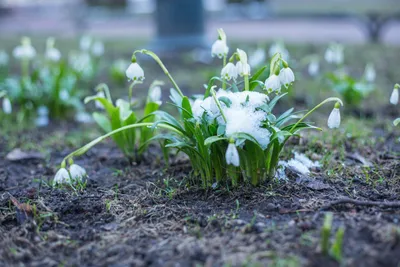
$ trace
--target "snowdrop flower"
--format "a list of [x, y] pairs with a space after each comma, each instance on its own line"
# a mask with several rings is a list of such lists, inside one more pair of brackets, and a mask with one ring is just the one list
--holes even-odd
[[103, 55], [104, 53], [104, 44], [100, 41], [95, 41], [97, 42], [93, 43], [92, 50], [92, 54], [97, 57], [99, 57]]
[[236, 66], [238, 75], [243, 76], [241, 77], [250, 75], [250, 65], [248, 64], [247, 55], [243, 50], [239, 49], [237, 49], [237, 52], [239, 56], [240, 61], [236, 63]]
[[5, 66], [7, 65], [9, 61], [9, 57], [7, 53], [3, 50], [0, 50], [0, 66]]
[[221, 58], [227, 55], [229, 51], [229, 47], [227, 46], [226, 41], [220, 40], [216, 40], [212, 46], [212, 50], [211, 51], [212, 57], [218, 56], [216, 57]]
[[327, 49], [325, 53], [325, 60], [329, 63], [333, 63], [339, 65], [343, 63], [344, 56], [343, 53], [343, 46], [339, 44], [331, 44]]
[[160, 86], [155, 86], [151, 88], [149, 92], [149, 96], [150, 102], [153, 102], [159, 104], [157, 105], [161, 105], [162, 91]]
[[119, 109], [120, 117], [121, 121], [124, 121], [129, 118], [129, 117], [132, 113], [131, 106], [128, 102], [122, 99], [118, 99], [116, 102], [116, 105]]
[[59, 50], [55, 48], [54, 47], [55, 39], [51, 37], [47, 39], [46, 46], [46, 50], [45, 55], [46, 59], [47, 59], [54, 62], [58, 62], [61, 58], [61, 54]]
[[397, 105], [399, 101], [399, 91], [400, 85], [398, 84], [396, 84], [392, 92], [390, 99], [390, 103], [394, 105]]
[[48, 117], [49, 112], [48, 108], [45, 106], [40, 106], [37, 111], [37, 115], [38, 115], [36, 119], [35, 120], [35, 125], [39, 127], [43, 127], [48, 125], [49, 123], [49, 115]]
[[53, 182], [56, 184], [63, 184], [70, 183], [70, 176], [66, 168], [62, 168], [58, 170], [54, 178]]
[[144, 76], [144, 72], [143, 70], [138, 63], [134, 62], [130, 64], [130, 65], [126, 71], [126, 75], [129, 80], [134, 81], [143, 81], [145, 77]]
[[12, 112], [12, 107], [11, 102], [8, 97], [4, 97], [2, 101], [2, 105], [3, 111], [5, 114], [11, 114]]
[[26, 37], [23, 37], [22, 40], [22, 45], [16, 47], [13, 51], [13, 55], [16, 59], [23, 60], [28, 60], [33, 59], [36, 55], [36, 51], [32, 45], [31, 46], [31, 42], [30, 38]]
[[221, 71], [221, 77], [224, 79], [228, 80], [228, 81], [232, 79], [235, 80], [236, 80], [238, 75], [237, 68], [233, 63], [230, 62], [225, 65], [225, 66]]
[[280, 78], [276, 74], [272, 74], [269, 78], [266, 79], [265, 84], [265, 89], [269, 92], [275, 92], [279, 93], [281, 89], [281, 82]]
[[83, 51], [89, 51], [90, 48], [92, 44], [92, 40], [91, 37], [87, 36], [82, 36], [80, 40], [80, 49]]
[[308, 66], [308, 72], [310, 76], [314, 76], [318, 75], [319, 71], [319, 60], [315, 59], [311, 60]]
[[248, 60], [250, 65], [254, 67], [262, 65], [266, 60], [266, 54], [264, 49], [260, 48], [258, 48], [254, 53], [250, 55]]
[[283, 85], [287, 88], [294, 82], [295, 78], [293, 71], [288, 67], [283, 67], [285, 68], [282, 68], [279, 74], [279, 78], [282, 84]]
[[376, 76], [376, 72], [373, 64], [367, 64], [365, 68], [364, 75], [366, 81], [371, 83], [375, 81]]
[[340, 108], [340, 104], [338, 103], [336, 103], [333, 110], [332, 111], [329, 116], [327, 124], [329, 128], [339, 128], [341, 120], [339, 106]]
[[69, 169], [70, 173], [70, 178], [71, 176], [72, 180], [81, 180], [87, 176], [86, 170], [82, 167], [76, 164], [72, 164]]
[[239, 155], [236, 147], [234, 143], [230, 142], [229, 144], [225, 155], [227, 164], [230, 165], [232, 165], [236, 167], [239, 167], [240, 163]]

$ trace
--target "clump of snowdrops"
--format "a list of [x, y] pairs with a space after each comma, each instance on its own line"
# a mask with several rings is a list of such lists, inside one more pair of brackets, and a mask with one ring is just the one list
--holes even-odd
[[[54, 118], [58, 119], [71, 117], [83, 110], [83, 106], [80, 100], [83, 94], [82, 89], [82, 81], [87, 80], [91, 80], [94, 74], [94, 66], [96, 66], [103, 52], [104, 48], [101, 42], [93, 42], [91, 51], [83, 50], [76, 52], [71, 52], [68, 59], [64, 58], [59, 49], [56, 48], [54, 38], [48, 38], [46, 42], [45, 52], [42, 54], [38, 54], [29, 37], [23, 37], [19, 46], [15, 47], [12, 53], [15, 60], [19, 61], [20, 65], [20, 75], [13, 75], [0, 81], [0, 90], [5, 96], [2, 101], [9, 101], [17, 113], [17, 118], [21, 121], [36, 121], [37, 125], [42, 126], [48, 124], [49, 119]], [[0, 57], [4, 59], [6, 54]], [[86, 49], [87, 44], [82, 48]]]
[[[153, 130], [162, 130], [148, 141], [164, 139], [163, 148], [174, 148], [188, 156], [193, 169], [193, 177], [198, 177], [205, 188], [219, 184], [231, 184], [235, 186], [241, 183], [249, 183], [256, 185], [274, 178], [278, 164], [280, 154], [290, 137], [298, 135], [300, 131], [308, 129], [322, 130], [310, 123], [306, 122], [306, 118], [317, 109], [326, 103], [333, 102], [334, 106], [328, 120], [328, 127], [333, 128], [339, 127], [340, 121], [339, 107], [343, 104], [341, 100], [334, 97], [326, 99], [306, 113], [294, 112], [294, 108], [289, 108], [280, 115], [274, 114], [274, 108], [278, 101], [287, 94], [283, 91], [296, 80], [288, 62], [278, 52], [270, 60], [269, 70], [265, 65], [253, 73], [247, 60], [247, 54], [239, 48], [228, 57], [229, 50], [225, 33], [220, 29], [218, 40], [212, 45], [212, 56], [222, 59], [222, 66], [221, 75], [211, 78], [206, 87], [203, 96], [189, 97], [184, 94], [158, 56], [149, 50], [138, 50], [133, 53], [132, 62], [127, 72], [136, 73], [131, 79], [143, 76], [143, 72], [136, 59], [136, 54], [144, 54], [153, 58], [160, 66], [174, 87], [170, 91], [170, 98], [180, 114], [177, 118], [165, 111], [155, 111], [147, 116], [157, 116], [154, 122], [141, 121], [118, 128], [96, 139], [65, 157], [61, 164], [61, 172], [65, 173], [67, 163], [72, 164], [73, 158], [82, 155], [92, 147], [108, 137], [141, 127]], [[257, 80], [265, 71], [269, 71], [269, 77], [264, 81]]]

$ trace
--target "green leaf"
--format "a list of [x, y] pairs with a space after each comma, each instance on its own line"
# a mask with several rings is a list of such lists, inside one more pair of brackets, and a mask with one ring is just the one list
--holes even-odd
[[395, 127], [396, 126], [400, 123], [400, 118], [396, 118], [398, 119], [395, 119], [393, 123]]
[[269, 105], [270, 111], [272, 111], [276, 104], [281, 98], [287, 94], [288, 93], [284, 93], [280, 95], [278, 95], [271, 100], [268, 105]]
[[216, 80], [221, 82], [222, 83], [223, 81], [224, 80], [219, 77], [215, 76], [210, 79], [205, 92], [204, 97], [203, 99], [208, 98], [206, 97], [210, 96], [210, 91], [213, 85], [214, 85], [214, 81], [216, 81]]
[[219, 125], [217, 129], [217, 135], [220, 136], [225, 134], [226, 126], [227, 125]]
[[264, 65], [266, 66], [264, 66], [261, 68], [253, 75], [252, 76], [249, 81], [250, 83], [258, 80], [259, 76], [263, 75], [262, 74], [268, 66]]
[[204, 142], [204, 145], [207, 146], [211, 145], [213, 143], [218, 141], [225, 140], [227, 141], [229, 139], [225, 137], [215, 136], [210, 136], [212, 137], [208, 137]]
[[95, 112], [92, 114], [93, 118], [96, 122], [103, 130], [103, 131], [107, 133], [112, 131], [111, 123], [109, 119], [103, 114], [96, 112]]
[[229, 98], [225, 96], [222, 96], [217, 99], [222, 102], [229, 108], [231, 106], [232, 102]]
[[91, 101], [97, 101], [101, 103], [109, 115], [111, 117], [114, 112], [116, 108], [114, 107], [112, 103], [111, 103], [105, 98], [97, 96], [89, 96], [85, 98], [84, 101], [85, 104], [89, 103]]

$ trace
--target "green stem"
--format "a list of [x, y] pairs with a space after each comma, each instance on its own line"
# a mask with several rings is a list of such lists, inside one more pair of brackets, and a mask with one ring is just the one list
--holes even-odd
[[134, 54], [139, 53], [145, 54], [148, 55], [154, 59], [159, 65], [162, 69], [164, 73], [169, 79], [173, 85], [180, 95], [182, 97], [184, 97], [184, 95], [175, 81], [172, 77], [169, 72], [165, 66], [162, 62], [160, 58], [153, 52], [148, 50], [142, 49], [143, 50], [138, 50], [134, 51]]
[[248, 75], [244, 75], [245, 90], [245, 91], [249, 91], [249, 76]]
[[292, 133], [293, 129], [295, 129], [297, 125], [301, 122], [312, 113], [320, 107], [329, 102], [334, 102], [332, 101], [339, 102], [343, 107], [343, 103], [342, 100], [336, 97], [332, 97], [328, 98], [323, 101], [312, 109], [301, 118], [300, 119], [297, 123], [293, 125], [289, 132]]
[[[212, 95], [215, 102], [216, 102], [217, 106], [220, 111], [221, 115], [223, 118], [226, 124], [227, 120], [224, 114], [221, 106], [219, 101], [216, 96], [215, 91], [212, 87], [210, 91]], [[214, 85], [213, 87], [215, 87]]]
[[29, 77], [29, 60], [25, 59], [22, 59], [21, 64], [21, 69], [23, 78], [24, 77]]
[[[84, 154], [91, 148], [100, 142], [113, 135], [117, 133], [121, 132], [125, 130], [141, 127], [146, 127], [151, 126], [155, 123], [150, 122], [148, 123], [138, 123], [125, 126], [114, 130], [108, 133], [93, 140], [84, 146], [74, 151], [66, 156], [63, 160], [61, 164], [61, 168], [66, 166], [66, 160], [67, 160], [75, 156], [79, 156]], [[183, 134], [180, 131], [173, 127], [169, 125], [160, 123], [156, 126], [173, 131], [179, 134]]]

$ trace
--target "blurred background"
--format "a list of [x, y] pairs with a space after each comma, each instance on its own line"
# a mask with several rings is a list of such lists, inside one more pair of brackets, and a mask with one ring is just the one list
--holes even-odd
[[[120, 37], [153, 40], [160, 37], [170, 45], [180, 46], [202, 45], [215, 38], [217, 28], [224, 28], [231, 40], [249, 41], [272, 40], [280, 39], [284, 41], [302, 43], [327, 43], [333, 41], [348, 43], [362, 43], [370, 41], [378, 41], [389, 44], [400, 44], [400, 5], [398, 0], [237, 0], [0, 0], [0, 28], [1, 36], [38, 34], [68, 37], [84, 34], [106, 37]], [[190, 35], [191, 39], [184, 40], [184, 37]], [[169, 37], [180, 37], [173, 40]]]

